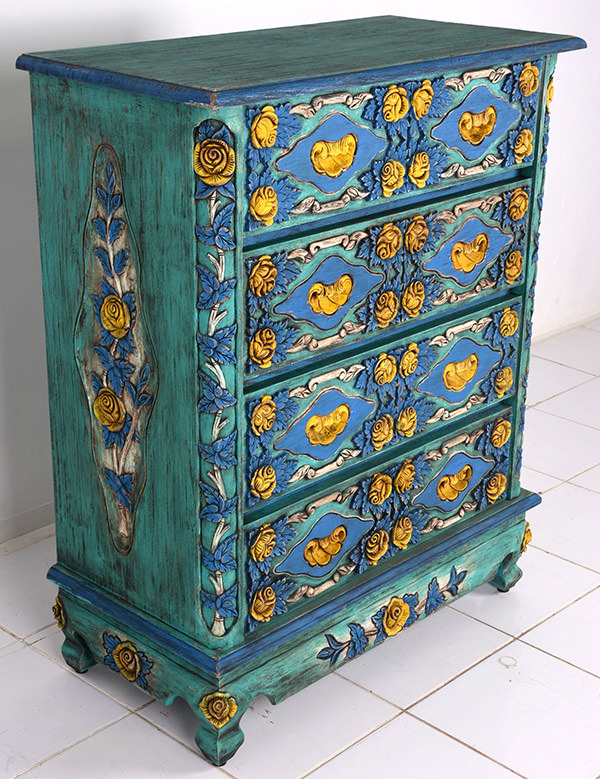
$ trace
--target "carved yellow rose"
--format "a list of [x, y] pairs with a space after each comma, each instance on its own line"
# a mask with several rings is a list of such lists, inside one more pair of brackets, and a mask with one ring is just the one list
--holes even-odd
[[501, 473], [494, 473], [487, 482], [485, 488], [486, 496], [489, 503], [494, 503], [504, 492], [506, 488], [507, 480], [505, 475]]
[[52, 607], [52, 612], [53, 616], [57, 623], [58, 628], [61, 629], [65, 628], [66, 621], [64, 609], [63, 605], [58, 595], [55, 599], [55, 603]]
[[250, 426], [253, 433], [258, 436], [267, 431], [272, 429], [276, 416], [277, 407], [270, 395], [263, 395], [259, 403], [252, 411], [250, 422]]
[[312, 538], [306, 545], [303, 553], [304, 559], [308, 562], [311, 567], [328, 565], [335, 556], [341, 551], [347, 536], [346, 526], [340, 525], [333, 530], [329, 535], [323, 538]]
[[529, 522], [526, 522], [524, 533], [521, 545], [521, 551], [524, 552], [526, 551], [528, 546], [532, 539], [532, 531]]
[[418, 361], [419, 351], [417, 343], [411, 342], [402, 354], [400, 361], [399, 374], [405, 378], [413, 373], [416, 369], [418, 365]]
[[118, 295], [108, 294], [103, 302], [100, 311], [100, 317], [102, 325], [113, 337], [118, 339], [123, 338], [130, 328], [131, 324], [131, 316], [129, 308]]
[[373, 447], [376, 451], [380, 451], [393, 437], [394, 425], [394, 421], [391, 415], [385, 414], [374, 422], [371, 433], [371, 439]]
[[272, 225], [278, 210], [278, 200], [276, 192], [272, 186], [268, 185], [260, 187], [253, 191], [250, 198], [249, 209], [251, 215], [265, 226]]
[[395, 475], [393, 483], [395, 488], [398, 493], [403, 493], [408, 491], [412, 488], [414, 481], [416, 472], [412, 459], [408, 459], [403, 462], [397, 474]]
[[402, 295], [402, 300], [401, 302], [403, 310], [412, 318], [419, 314], [423, 305], [425, 298], [425, 288], [423, 282], [419, 280], [414, 281], [409, 283]]
[[524, 66], [519, 77], [519, 88], [524, 96], [528, 97], [535, 93], [539, 85], [539, 68], [528, 61]]
[[376, 565], [379, 559], [387, 552], [389, 544], [389, 536], [386, 530], [376, 530], [368, 538], [365, 548], [365, 553], [370, 565]]
[[433, 89], [431, 85], [431, 81], [426, 79], [422, 82], [421, 86], [416, 89], [412, 97], [411, 102], [416, 118], [420, 119], [427, 115], [431, 106], [434, 94]]
[[255, 562], [262, 562], [270, 556], [275, 547], [277, 537], [275, 532], [270, 524], [265, 524], [261, 526], [257, 535], [249, 549], [250, 555]]
[[528, 208], [528, 195], [526, 191], [520, 188], [514, 191], [509, 201], [508, 212], [510, 219], [514, 221], [518, 221], [524, 217]]
[[199, 703], [199, 708], [212, 725], [218, 729], [222, 727], [230, 721], [236, 713], [238, 708], [235, 698], [227, 693], [215, 692], [204, 696]]
[[272, 329], [268, 327], [264, 327], [257, 330], [251, 340], [249, 347], [249, 358], [263, 369], [270, 366], [276, 347], [276, 338]]
[[388, 326], [398, 313], [399, 303], [397, 295], [393, 291], [389, 290], [381, 293], [376, 300], [374, 307], [374, 316], [380, 328], [384, 328]]
[[235, 168], [235, 152], [225, 141], [215, 138], [206, 138], [195, 145], [193, 157], [194, 170], [200, 179], [208, 185], [217, 186], [225, 184], [232, 178]]
[[139, 677], [142, 670], [142, 666], [140, 657], [134, 644], [129, 641], [124, 641], [116, 646], [113, 652], [113, 658], [121, 675], [129, 682], [133, 682]]
[[278, 117], [273, 106], [266, 104], [252, 121], [250, 135], [252, 145], [256, 148], [268, 148], [273, 147], [277, 139], [278, 121]]
[[392, 535], [391, 539], [393, 544], [400, 549], [406, 549], [412, 536], [413, 526], [412, 521], [407, 517], [402, 517], [395, 522], [392, 529]]
[[376, 240], [376, 255], [383, 260], [390, 259], [398, 252], [402, 245], [402, 234], [399, 228], [393, 223], [386, 223], [383, 226]]
[[405, 247], [412, 255], [421, 251], [427, 240], [429, 233], [429, 229], [425, 218], [421, 215], [416, 215], [411, 221], [406, 229], [405, 238]]
[[503, 312], [499, 324], [499, 330], [502, 337], [506, 338], [512, 336], [517, 332], [519, 324], [519, 318], [517, 313], [509, 307], [503, 309]]
[[550, 105], [552, 102], [554, 95], [554, 90], [553, 75], [548, 84], [546, 95], [546, 101], [545, 103], [547, 112], [550, 112]]
[[490, 436], [490, 440], [493, 446], [497, 448], [500, 448], [506, 444], [510, 437], [511, 433], [511, 425], [509, 420], [505, 419], [500, 419], [495, 423]]
[[248, 280], [248, 286], [252, 294], [257, 297], [263, 297], [272, 291], [276, 283], [277, 269], [269, 255], [263, 255], [257, 259], [251, 269]]
[[249, 612], [252, 617], [259, 622], [267, 622], [271, 619], [276, 603], [276, 596], [272, 586], [269, 585], [258, 590], [255, 594], [249, 606]]
[[126, 410], [124, 405], [120, 399], [112, 389], [104, 387], [99, 390], [93, 405], [93, 412], [98, 421], [106, 427], [112, 432], [119, 432], [123, 427], [126, 420]]
[[382, 187], [383, 197], [389, 197], [393, 194], [395, 190], [401, 187], [403, 183], [405, 170], [403, 165], [399, 161], [391, 159], [385, 162], [381, 168], [380, 175]]
[[250, 481], [250, 490], [253, 495], [264, 500], [269, 498], [272, 494], [276, 486], [276, 473], [272, 465], [266, 465], [256, 469], [252, 475]]
[[418, 420], [416, 410], [411, 405], [401, 412], [400, 416], [397, 421], [396, 426], [397, 429], [400, 434], [405, 437], [412, 437], [416, 429]]
[[522, 162], [524, 158], [530, 156], [533, 152], [533, 135], [531, 130], [527, 129], [523, 129], [518, 135], [514, 144], [514, 152], [516, 161], [518, 164]]
[[410, 614], [410, 607], [401, 597], [393, 596], [385, 610], [382, 621], [382, 627], [387, 636], [393, 636], [400, 632], [409, 618]]
[[494, 380], [494, 388], [498, 398], [502, 398], [507, 391], [512, 387], [513, 381], [513, 373], [511, 367], [507, 365], [507, 367], [500, 369], [497, 373]]
[[504, 272], [507, 283], [510, 284], [514, 283], [521, 274], [523, 269], [523, 262], [524, 262], [522, 254], [519, 250], [513, 250], [508, 256], [505, 261], [504, 268]]
[[369, 501], [374, 505], [381, 505], [390, 496], [392, 489], [392, 480], [390, 476], [385, 474], [375, 473], [372, 478], [369, 486], [368, 497]]
[[395, 377], [397, 373], [397, 364], [394, 356], [383, 353], [379, 355], [379, 356], [374, 369], [374, 378], [376, 383], [381, 386], [382, 385], [391, 382]]
[[412, 160], [409, 167], [408, 175], [412, 182], [419, 188], [425, 187], [430, 171], [430, 163], [428, 154], [424, 151], [421, 151], [416, 154]]
[[402, 87], [392, 84], [388, 88], [384, 96], [383, 101], [382, 113], [383, 117], [386, 122], [395, 122], [404, 117], [408, 111], [409, 107], [406, 90]]

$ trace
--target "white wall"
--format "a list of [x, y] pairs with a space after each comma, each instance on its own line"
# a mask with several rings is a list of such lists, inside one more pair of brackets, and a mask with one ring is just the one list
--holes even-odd
[[52, 521], [52, 494], [43, 330], [32, 147], [27, 75], [14, 70], [14, 59], [23, 52], [159, 38], [176, 37], [384, 14], [391, 14], [574, 34], [587, 39], [589, 50], [561, 55], [555, 81], [555, 99], [552, 110], [550, 161], [547, 175], [534, 334], [537, 339], [600, 315], [600, 263], [591, 228], [600, 214], [595, 138], [600, 117], [595, 81], [600, 70], [599, 57], [600, 29], [592, 0], [530, 0], [526, 3], [484, 3], [472, 0], [432, 0], [425, 6], [419, 3], [346, 0], [316, 0], [206, 3], [201, 0], [107, 0], [87, 8], [80, 0], [59, 0], [51, 4], [35, 0], [21, 3], [6, 1], [0, 8], [0, 542]]

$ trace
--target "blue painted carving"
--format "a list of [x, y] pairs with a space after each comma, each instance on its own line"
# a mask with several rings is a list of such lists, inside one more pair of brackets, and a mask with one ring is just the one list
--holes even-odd
[[[485, 155], [490, 148], [494, 146], [520, 118], [520, 111], [505, 100], [497, 96], [485, 85], [480, 85], [471, 91], [462, 103], [448, 113], [441, 122], [431, 130], [432, 137], [441, 141], [449, 148], [458, 150], [466, 160], [476, 160]], [[497, 119], [492, 132], [480, 143], [476, 145], [464, 140], [459, 133], [458, 127], [461, 116], [466, 112], [478, 113], [492, 105], [497, 111]]]
[[[334, 456], [351, 437], [355, 433], [359, 430], [376, 406], [375, 401], [368, 401], [359, 396], [351, 396], [344, 394], [338, 388], [323, 390], [309, 407], [275, 443], [274, 448], [278, 450], [284, 450], [296, 455], [304, 454], [316, 460], [326, 460]], [[313, 415], [326, 416], [339, 408], [343, 403], [349, 407], [349, 417], [344, 427], [331, 443], [326, 445], [320, 444], [313, 444], [307, 439], [306, 426], [308, 421]]]
[[[298, 180], [312, 184], [326, 194], [331, 194], [341, 191], [359, 170], [363, 170], [386, 146], [386, 140], [364, 126], [355, 124], [347, 117], [340, 113], [334, 113], [326, 118], [313, 132], [299, 140], [290, 151], [280, 156], [275, 165], [279, 171], [289, 173]], [[335, 177], [317, 173], [311, 161], [311, 151], [315, 143], [322, 140], [330, 142], [337, 141], [351, 132], [357, 139], [355, 155], [351, 165]]]
[[[300, 284], [280, 303], [274, 309], [277, 314], [289, 316], [297, 321], [307, 321], [321, 330], [328, 330], [336, 327], [341, 323], [352, 308], [364, 301], [371, 291], [384, 280], [383, 274], [371, 271], [361, 265], [355, 265], [336, 255], [326, 258], [310, 277]], [[353, 287], [346, 303], [339, 307], [337, 311], [331, 314], [315, 313], [308, 303], [309, 292], [312, 286], [318, 282], [327, 285], [335, 283], [345, 274], [350, 275], [353, 281]]]
[[[497, 227], [490, 226], [478, 217], [471, 217], [465, 221], [459, 230], [448, 238], [434, 255], [423, 262], [429, 271], [435, 271], [438, 276], [456, 281], [460, 286], [465, 287], [471, 286], [483, 273], [486, 269], [513, 241], [513, 236], [504, 232]], [[481, 233], [485, 233], [490, 241], [483, 260], [468, 272], [454, 267], [451, 256], [452, 249], [458, 241], [469, 243]]]
[[[373, 526], [374, 519], [362, 519], [356, 516], [344, 516], [334, 512], [328, 512], [314, 525], [310, 533], [299, 543], [294, 546], [288, 555], [275, 569], [275, 573], [286, 573], [296, 575], [306, 575], [316, 578], [320, 578], [329, 574], [337, 567], [343, 558]], [[346, 538], [340, 550], [325, 566], [310, 566], [304, 557], [304, 549], [312, 539], [325, 538], [341, 525], [346, 528]]]
[[[485, 344], [479, 344], [469, 338], [463, 338], [455, 344], [446, 357], [437, 363], [430, 372], [417, 386], [420, 391], [447, 401], [452, 404], [457, 404], [466, 400], [472, 393], [476, 387], [489, 373], [502, 357], [501, 353]], [[444, 369], [451, 362], [459, 363], [474, 354], [477, 356], [478, 364], [477, 369], [472, 377], [461, 390], [451, 390], [446, 387], [443, 380]]]
[[[461, 452], [450, 457], [443, 469], [436, 474], [428, 483], [424, 489], [414, 499], [414, 504], [437, 510], [444, 513], [450, 513], [458, 508], [463, 502], [467, 494], [478, 485], [494, 466], [493, 462]], [[437, 487], [441, 478], [446, 475], [453, 475], [458, 473], [466, 466], [470, 466], [472, 473], [465, 488], [459, 492], [454, 500], [442, 500], [437, 493]]]

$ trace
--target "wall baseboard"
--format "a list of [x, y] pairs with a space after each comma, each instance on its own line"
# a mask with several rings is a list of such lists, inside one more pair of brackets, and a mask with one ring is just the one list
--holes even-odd
[[54, 508], [53, 503], [48, 503], [41, 506], [16, 516], [0, 519], [0, 544], [48, 525], [54, 523]]

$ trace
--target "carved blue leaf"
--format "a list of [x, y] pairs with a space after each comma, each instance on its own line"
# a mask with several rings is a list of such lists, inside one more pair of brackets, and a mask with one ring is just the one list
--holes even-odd
[[465, 570], [458, 572], [453, 565], [450, 571], [449, 580], [445, 588], [452, 596], [456, 596], [458, 592], [458, 588], [467, 575], [467, 571]]
[[200, 517], [209, 521], [218, 522], [227, 518], [235, 510], [237, 502], [237, 495], [230, 498], [224, 498], [212, 485], [202, 482], [200, 483], [201, 492], [205, 500], [205, 504], [200, 513]]
[[114, 491], [117, 498], [124, 507], [131, 510], [133, 503], [133, 494], [135, 478], [133, 473], [117, 474], [108, 468], [104, 468], [104, 474], [109, 487]]
[[94, 254], [100, 262], [102, 266], [105, 273], [111, 275], [112, 272], [110, 267], [110, 263], [107, 251], [103, 247], [99, 247], [94, 250]]
[[202, 548], [202, 560], [204, 565], [210, 570], [216, 572], [225, 572], [237, 569], [237, 564], [232, 554], [232, 549], [236, 536], [231, 535], [218, 545], [214, 552]]
[[119, 219], [113, 219], [110, 224], [109, 233], [109, 241], [112, 245], [122, 232], [124, 228], [125, 224], [123, 220]]
[[350, 632], [350, 644], [346, 654], [346, 658], [350, 659], [363, 653], [366, 647], [368, 640], [364, 629], [359, 623], [352, 623], [348, 625]]
[[223, 387], [210, 376], [202, 371], [198, 371], [198, 375], [202, 382], [203, 394], [198, 405], [198, 411], [206, 413], [214, 413], [225, 408], [235, 405], [236, 399], [229, 391], [226, 387]]
[[207, 592], [203, 590], [201, 594], [202, 601], [207, 607], [225, 617], [233, 617], [238, 616], [238, 612], [235, 601], [237, 594], [237, 584], [235, 584], [223, 593], [219, 595]]
[[225, 301], [231, 294], [236, 285], [236, 279], [230, 279], [220, 282], [214, 273], [198, 265], [197, 267], [202, 285], [202, 290], [199, 297], [197, 305], [198, 309], [208, 309], [217, 303]]
[[106, 242], [107, 238], [107, 230], [106, 219], [99, 217], [95, 219], [94, 218], [93, 223], [101, 240]]
[[200, 453], [203, 458], [223, 469], [231, 467], [237, 464], [237, 460], [233, 452], [238, 431], [234, 431], [226, 437], [217, 440], [209, 444], [199, 444]]
[[207, 357], [211, 358], [221, 364], [235, 364], [236, 358], [230, 347], [230, 344], [237, 331], [237, 324], [234, 324], [217, 330], [213, 336], [198, 334], [197, 337], [200, 347]]
[[444, 604], [444, 598], [443, 594], [440, 590], [437, 578], [435, 577], [429, 582], [425, 607], [426, 616], [430, 614]]
[[119, 275], [124, 271], [127, 266], [128, 254], [126, 250], [121, 250], [114, 256], [114, 269], [116, 274]]

